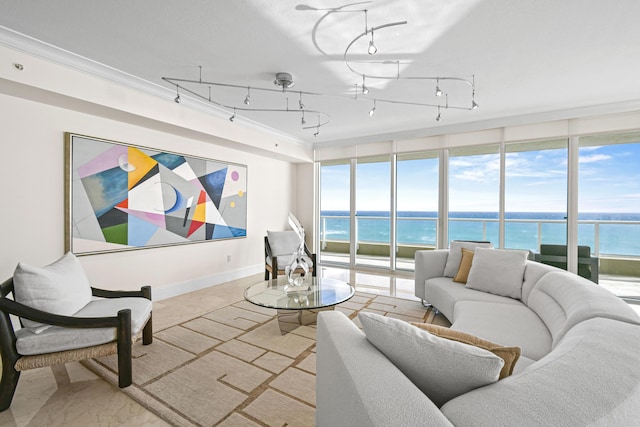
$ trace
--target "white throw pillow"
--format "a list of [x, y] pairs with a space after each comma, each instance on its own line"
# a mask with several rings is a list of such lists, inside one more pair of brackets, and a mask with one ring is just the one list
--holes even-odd
[[[44, 267], [34, 267], [23, 263], [19, 263], [13, 275], [15, 301], [39, 310], [55, 314], [70, 316], [74, 314], [90, 302], [92, 295], [89, 281], [80, 263], [70, 251], [54, 263]], [[37, 334], [51, 326], [26, 319], [22, 319], [23, 325]]]
[[272, 252], [273, 256], [290, 255], [297, 251], [300, 241], [298, 234], [294, 231], [267, 231], [268, 239]]
[[395, 365], [432, 401], [439, 407], [451, 399], [462, 394], [497, 381], [504, 362], [501, 358], [486, 350], [466, 344], [438, 337], [401, 320], [383, 316], [368, 312], [360, 312], [359, 317], [368, 340], [377, 348]]
[[504, 250], [477, 248], [474, 253], [473, 262], [467, 280], [466, 287], [490, 293], [513, 298], [520, 299], [522, 295], [522, 287], [524, 274], [528, 252], [520, 250]]
[[451, 241], [450, 244], [449, 252], [443, 275], [445, 277], [455, 277], [456, 274], [459, 268], [462, 257], [462, 248], [473, 250], [478, 247], [489, 248], [494, 246], [490, 243], [469, 242], [459, 241]]

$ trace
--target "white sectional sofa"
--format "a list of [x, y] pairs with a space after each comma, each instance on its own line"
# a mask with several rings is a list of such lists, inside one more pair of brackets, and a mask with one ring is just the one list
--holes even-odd
[[[471, 288], [444, 275], [449, 255], [448, 249], [416, 252], [415, 294], [420, 298], [429, 302], [450, 320], [452, 329], [466, 332], [501, 345], [521, 347], [521, 355], [511, 376], [457, 396], [438, 407], [403, 372], [372, 344], [355, 324], [340, 312], [323, 312], [318, 319], [317, 344], [317, 405], [316, 420], [318, 426], [422, 426], [426, 425], [487, 426], [615, 426], [640, 425], [640, 318], [626, 303], [599, 286], [574, 274], [528, 260], [523, 261], [522, 281], [514, 288], [519, 297], [508, 297]], [[504, 265], [494, 269], [496, 281], [514, 272]], [[429, 358], [429, 353], [419, 357]]]

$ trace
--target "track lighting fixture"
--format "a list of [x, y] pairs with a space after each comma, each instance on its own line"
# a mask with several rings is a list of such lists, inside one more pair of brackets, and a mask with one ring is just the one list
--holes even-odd
[[362, 89], [362, 93], [366, 95], [367, 94], [369, 93], [369, 90], [365, 83], [365, 76], [363, 73], [362, 78], [363, 78]]
[[371, 33], [371, 39], [369, 43], [368, 52], [369, 55], [375, 55], [377, 52], [377, 48], [374, 43], [374, 33], [372, 28]]
[[442, 96], [443, 92], [442, 91], [439, 87], [439, 79], [436, 79], [436, 84], [435, 95], [438, 97]]
[[179, 87], [180, 86], [176, 85], [176, 97], [174, 98], [174, 102], [176, 103], [180, 103], [181, 101], [179, 93]]
[[247, 94], [244, 100], [244, 104], [246, 105], [250, 105], [250, 87], [247, 87]]
[[[299, 110], [289, 110], [288, 99], [286, 109], [279, 105], [277, 100], [272, 101], [276, 106], [262, 108], [250, 107], [251, 99], [251, 90], [265, 92], [278, 92], [285, 93], [295, 85], [292, 74], [284, 72], [277, 73], [273, 82], [277, 88], [269, 87], [250, 87], [245, 84], [238, 84], [206, 81], [202, 81], [202, 66], [200, 66], [200, 75], [198, 80], [173, 77], [162, 77], [163, 80], [176, 87], [175, 103], [181, 103], [180, 90], [211, 104], [234, 113], [228, 119], [233, 122], [236, 116], [236, 110], [241, 111], [290, 113], [297, 111], [301, 112], [300, 123], [304, 129], [315, 130], [314, 137], [319, 135], [320, 127], [329, 124], [331, 117], [325, 112], [306, 109], [302, 95], [317, 97], [330, 98], [344, 102], [368, 101], [372, 100], [359, 94], [367, 95], [370, 91], [366, 80], [371, 79], [392, 81], [401, 80], [408, 82], [423, 80], [435, 81], [436, 102], [418, 102], [408, 99], [395, 99], [391, 96], [387, 97], [378, 96], [382, 91], [376, 91], [373, 106], [369, 111], [369, 116], [374, 116], [378, 101], [384, 103], [395, 105], [409, 105], [418, 107], [437, 108], [436, 122], [441, 120], [441, 109], [475, 110], [479, 107], [475, 99], [475, 78], [470, 79], [459, 77], [437, 75], [431, 76], [410, 75], [406, 76], [401, 74], [400, 60], [366, 60], [358, 53], [352, 60], [350, 50], [354, 45], [358, 50], [368, 43], [368, 55], [375, 55], [378, 50], [374, 40], [374, 33], [391, 28], [407, 25], [407, 21], [390, 22], [375, 26], [368, 27], [367, 10], [357, 9], [346, 9], [347, 5], [332, 9], [322, 9], [299, 4], [296, 10], [310, 12], [321, 11], [329, 13], [365, 13], [365, 28], [348, 43], [343, 54], [343, 60], [347, 68], [357, 76], [358, 81], [355, 85], [355, 93], [351, 95], [349, 89], [340, 93], [329, 94], [312, 91], [299, 91]], [[212, 98], [211, 86], [216, 86], [246, 91], [243, 105], [225, 103]], [[446, 81], [445, 88], [454, 90], [455, 96], [453, 105], [449, 105], [447, 94], [440, 87], [440, 81]], [[308, 126], [305, 119], [305, 113], [318, 114], [318, 124]], [[459, 100], [466, 94], [453, 86], [460, 83], [468, 85], [470, 98]], [[207, 86], [209, 90], [208, 97], [205, 93]], [[362, 78], [362, 88], [358, 87]], [[349, 7], [361, 3], [353, 3]]]

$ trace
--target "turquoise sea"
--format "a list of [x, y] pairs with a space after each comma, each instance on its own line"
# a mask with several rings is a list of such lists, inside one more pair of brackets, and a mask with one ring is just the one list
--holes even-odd
[[[595, 253], [595, 241], [599, 241], [599, 255], [613, 255], [640, 256], [640, 213], [587, 213], [579, 215], [579, 244], [590, 246]], [[513, 212], [505, 214], [505, 248], [538, 250], [538, 233], [542, 236], [541, 243], [556, 244], [566, 244], [566, 226], [564, 213]], [[487, 240], [498, 243], [498, 212], [450, 212], [449, 217], [449, 240]], [[414, 212], [398, 211], [397, 238], [399, 244], [435, 246], [436, 242], [436, 224], [437, 212]], [[363, 242], [388, 243], [390, 232], [389, 212], [359, 211], [357, 215], [358, 233], [358, 241]], [[325, 240], [348, 241], [350, 236], [349, 211], [321, 211], [321, 228], [324, 223]]]

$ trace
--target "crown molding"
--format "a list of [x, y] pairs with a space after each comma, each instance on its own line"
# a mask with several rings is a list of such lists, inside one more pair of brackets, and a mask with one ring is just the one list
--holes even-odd
[[566, 120], [640, 111], [640, 99], [622, 102], [596, 105], [511, 116], [441, 126], [381, 134], [321, 142], [314, 144], [315, 149], [329, 148], [338, 146], [344, 147], [362, 144], [424, 138], [428, 137], [494, 129], [511, 126], [517, 126], [562, 120]]
[[[163, 100], [172, 100], [175, 94], [173, 89], [149, 81], [58, 47], [48, 43], [18, 32], [0, 25], [0, 44], [12, 49], [61, 65], [79, 72], [89, 74], [153, 96], [159, 97]], [[302, 140], [244, 117], [237, 117], [236, 122], [270, 136], [284, 141], [312, 148], [313, 143]], [[186, 95], [181, 96], [182, 100], [181, 105], [220, 118], [229, 118], [229, 112], [216, 106]]]

